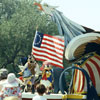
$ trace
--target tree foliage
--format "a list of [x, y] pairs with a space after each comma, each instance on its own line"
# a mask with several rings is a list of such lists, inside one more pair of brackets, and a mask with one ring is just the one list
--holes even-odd
[[57, 28], [55, 24], [49, 20], [48, 19], [47, 15], [43, 14], [33, 5], [33, 1], [31, 0], [0, 0], [0, 68], [5, 67], [10, 71], [13, 72], [13, 71], [17, 73], [17, 66], [19, 62], [19, 58], [21, 58], [23, 56], [27, 56], [31, 53], [32, 45], [32, 44], [34, 37], [36, 29], [37, 26], [38, 28], [38, 30], [43, 33], [50, 34], [56, 34], [57, 32]]

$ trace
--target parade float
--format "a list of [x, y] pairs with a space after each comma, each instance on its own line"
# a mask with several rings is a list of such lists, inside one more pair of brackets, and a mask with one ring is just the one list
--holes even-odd
[[[54, 7], [46, 4], [44, 5], [39, 4], [41, 3], [34, 3], [34, 5], [38, 6], [40, 10], [51, 16], [51, 19], [57, 24], [59, 33], [60, 36], [64, 36], [64, 45], [65, 53], [64, 50], [63, 50], [66, 61], [67, 63], [67, 61], [71, 63], [71, 66], [67, 67], [68, 68], [63, 68], [62, 65], [55, 66], [58, 64], [56, 64], [51, 60], [50, 55], [50, 51], [47, 55], [49, 57], [45, 58], [45, 59], [41, 58], [42, 56], [39, 58], [40, 55], [38, 55], [39, 54], [43, 55], [42, 54], [38, 49], [38, 51], [37, 55], [35, 50], [35, 49], [39, 47], [40, 48], [43, 41], [42, 42], [43, 37], [46, 37], [48, 36], [46, 35], [37, 34], [39, 35], [35, 36], [32, 50], [32, 55], [33, 55], [35, 59], [31, 61], [29, 61], [27, 65], [26, 67], [24, 67], [23, 71], [25, 75], [27, 75], [29, 74], [25, 74], [26, 68], [28, 71], [26, 72], [30, 74], [28, 77], [32, 76], [34, 77], [28, 78], [24, 77], [24, 79], [25, 83], [27, 79], [35, 78], [36, 70], [36, 63], [37, 64], [35, 60], [39, 61], [49, 61], [49, 63], [47, 63], [43, 64], [42, 68], [42, 75], [39, 82], [43, 84], [43, 83], [47, 85], [46, 86], [53, 84], [54, 91], [49, 94], [45, 94], [44, 96], [48, 99], [46, 100], [100, 100], [100, 86], [99, 88], [100, 82], [100, 32], [97, 32], [91, 29], [80, 25], [72, 21], [67, 18], [60, 12]], [[69, 89], [67, 88], [66, 87], [65, 74], [68, 70], [72, 70], [72, 78], [71, 80]], [[32, 99], [36, 94], [37, 93], [26, 92], [24, 91], [22, 95], [22, 100], [32, 100]], [[49, 66], [49, 65], [54, 66], [59, 67], [58, 69], [54, 69]], [[27, 84], [30, 83], [30, 85], [33, 85], [32, 81], [27, 81]], [[32, 67], [34, 70], [34, 72], [33, 74], [31, 68]], [[53, 82], [51, 76], [53, 73]], [[55, 75], [60, 72], [59, 76]], [[56, 38], [52, 37], [54, 38], [52, 39], [58, 39]], [[62, 70], [58, 71], [60, 67], [60, 69]], [[31, 67], [29, 67], [27, 66], [30, 65]], [[50, 70], [53, 69], [53, 72]], [[49, 39], [47, 38], [44, 40]], [[58, 49], [61, 50], [61, 49], [62, 48]], [[46, 55], [45, 53], [45, 57], [46, 57]], [[46, 53], [47, 51], [44, 52]], [[35, 67], [33, 67], [32, 66], [35, 66]], [[35, 85], [35, 80], [34, 83]], [[37, 41], [36, 39], [37, 37]]]

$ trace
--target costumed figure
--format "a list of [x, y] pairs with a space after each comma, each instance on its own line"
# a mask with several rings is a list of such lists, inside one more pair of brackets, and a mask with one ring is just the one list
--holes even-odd
[[[42, 72], [42, 77], [40, 83], [44, 84], [47, 88], [49, 90], [46, 92], [51, 93], [58, 93], [60, 89], [59, 86], [59, 79], [61, 74], [64, 70], [64, 69], [57, 67], [53, 67], [49, 61], [44, 61], [42, 67], [40, 67], [40, 69]], [[65, 85], [66, 81], [65, 83], [65, 77], [63, 74], [63, 81], [65, 90], [66, 88], [66, 83]]]
[[21, 71], [19, 74], [22, 75], [23, 79], [22, 79], [24, 82], [25, 86], [24, 91], [27, 91], [25, 92], [30, 91], [33, 93], [35, 92], [34, 87], [34, 82], [37, 77], [38, 77], [40, 69], [39, 71], [39, 67], [34, 57], [32, 56], [34, 55], [30, 55], [29, 54], [28, 59], [25, 65], [23, 66], [19, 66], [19, 67]]
[[4, 84], [7, 78], [8, 72], [8, 70], [4, 68], [3, 68], [1, 69], [0, 70], [0, 91], [1, 91]]
[[[40, 83], [45, 85], [45, 87], [49, 90], [52, 90], [53, 86], [53, 80], [52, 73], [52, 69], [51, 65], [49, 61], [44, 61], [42, 67], [40, 69], [42, 72], [42, 77], [40, 81]], [[48, 91], [48, 92], [49, 92], [50, 91]]]

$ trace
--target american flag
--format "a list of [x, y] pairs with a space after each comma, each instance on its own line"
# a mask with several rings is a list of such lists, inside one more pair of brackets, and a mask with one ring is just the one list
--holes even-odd
[[[82, 57], [84, 58], [80, 60], [76, 65], [78, 67], [80, 67], [86, 70], [90, 77], [94, 86], [95, 87], [98, 94], [100, 94], [100, 87], [99, 89], [100, 85], [100, 56], [99, 55], [95, 53], [91, 53], [91, 54], [86, 55], [88, 56]], [[81, 71], [77, 70], [75, 70], [75, 72], [73, 82], [74, 85], [73, 86], [74, 92], [79, 93], [86, 93], [87, 91], [87, 86], [85, 77]]]
[[63, 68], [63, 59], [64, 45], [64, 40], [61, 39], [54, 36], [52, 36], [50, 35], [37, 32], [36, 33], [33, 43], [32, 49], [32, 53], [34, 56], [36, 60], [41, 61], [47, 61], [51, 62], [51, 65], [58, 67]]

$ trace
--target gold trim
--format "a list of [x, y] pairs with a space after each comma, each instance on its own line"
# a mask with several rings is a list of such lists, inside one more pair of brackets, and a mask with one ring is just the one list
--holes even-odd
[[77, 95], [69, 94], [67, 95], [63, 95], [62, 98], [63, 100], [68, 99], [84, 99], [82, 98], [86, 95]]

